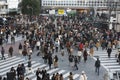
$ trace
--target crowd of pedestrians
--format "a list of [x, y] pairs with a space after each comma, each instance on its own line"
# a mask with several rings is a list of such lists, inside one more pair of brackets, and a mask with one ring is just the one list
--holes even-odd
[[[100, 50], [98, 49], [106, 50], [106, 51], [108, 54], [109, 59], [112, 51], [112, 49], [113, 49], [117, 48], [119, 45], [119, 36], [115, 30], [111, 30], [101, 29], [95, 27], [90, 23], [84, 20], [81, 13], [81, 15], [76, 16], [71, 18], [71, 17], [64, 16], [60, 17], [50, 16], [34, 16], [31, 18], [37, 22], [33, 23], [29, 23], [29, 19], [28, 18], [23, 16], [23, 17], [18, 18], [12, 22], [11, 23], [6, 29], [1, 36], [0, 39], [3, 39], [4, 36], [5, 38], [6, 43], [11, 35], [11, 44], [13, 44], [15, 43], [15, 36], [17, 36], [22, 35], [22, 36], [24, 39], [24, 43], [20, 43], [18, 47], [19, 51], [17, 52], [22, 55], [24, 59], [28, 61], [28, 69], [32, 71], [34, 73], [32, 70], [31, 55], [35, 52], [33, 51], [38, 51], [37, 56], [42, 56], [44, 63], [49, 65], [49, 69], [51, 69], [53, 63], [54, 68], [58, 68], [59, 66], [59, 62], [60, 60], [64, 61], [65, 55], [66, 54], [68, 55], [68, 59], [71, 69], [75, 70], [79, 70], [78, 65], [82, 60], [83, 59], [85, 64], [86, 63], [87, 63], [88, 58], [86, 57], [90, 56], [93, 57], [94, 55], [94, 50]], [[27, 73], [25, 68], [24, 63], [18, 65], [17, 70], [15, 70], [13, 66], [10, 71], [14, 73], [14, 76], [12, 80], [14, 80], [16, 77], [17, 75], [18, 80], [23, 80], [25, 73]], [[36, 72], [37, 80], [50, 80], [50, 79], [49, 75], [45, 69], [41, 70], [42, 69], [38, 69]], [[52, 80], [60, 80], [64, 80], [62, 74], [56, 73], [57, 74], [53, 74]], [[97, 61], [95, 63], [95, 71], [99, 73], [98, 74], [99, 76], [100, 61], [98, 58]], [[14, 50], [12, 46], [12, 45], [9, 48], [8, 53], [9, 51], [9, 56], [12, 57], [13, 55]], [[87, 80], [86, 74], [84, 77], [85, 72], [83, 71], [81, 76], [80, 77], [81, 79], [79, 80]], [[4, 47], [2, 47], [1, 50], [2, 59], [6, 59], [4, 55], [5, 53]], [[70, 73], [69, 80], [73, 80], [72, 75], [73, 75], [71, 71]], [[15, 21], [17, 24], [17, 21], [22, 23], [22, 25], [15, 25]], [[118, 57], [118, 62], [120, 62], [120, 54], [118, 54], [116, 60]], [[75, 55], [74, 52], [76, 49], [77, 53]], [[56, 54], [61, 54], [61, 57], [60, 57]], [[22, 22], [24, 20], [26, 21], [26, 23]], [[4, 42], [0, 42], [2, 46], [3, 43]], [[27, 77], [26, 80], [29, 80]], [[55, 76], [59, 76], [59, 78], [57, 77]], [[43, 75], [42, 76], [42, 77], [39, 76]], [[12, 27], [15, 26], [17, 27]]]

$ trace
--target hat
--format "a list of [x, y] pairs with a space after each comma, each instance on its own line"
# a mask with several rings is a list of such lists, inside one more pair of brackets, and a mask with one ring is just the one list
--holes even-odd
[[85, 71], [82, 71], [82, 73], [85, 73]]

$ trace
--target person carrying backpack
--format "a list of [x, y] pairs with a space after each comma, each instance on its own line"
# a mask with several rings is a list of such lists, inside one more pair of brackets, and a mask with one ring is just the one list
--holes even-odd
[[95, 72], [99, 73], [97, 74], [99, 75], [100, 61], [99, 58], [98, 57], [95, 63], [95, 69], [96, 67]]

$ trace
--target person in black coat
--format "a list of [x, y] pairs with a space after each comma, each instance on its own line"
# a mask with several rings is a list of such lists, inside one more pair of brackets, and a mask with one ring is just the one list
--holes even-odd
[[40, 68], [38, 68], [36, 72], [37, 80], [42, 80], [42, 75], [41, 77], [42, 73], [42, 71], [41, 73]]
[[3, 59], [5, 59], [4, 53], [5, 55], [5, 50], [3, 46], [1, 49], [2, 60]]
[[22, 62], [21, 66], [22, 70], [22, 74], [24, 77], [26, 70], [24, 64]]
[[20, 75], [22, 75], [22, 69], [21, 64], [18, 64], [17, 71], [17, 75], [19, 79]]
[[48, 58], [49, 69], [51, 69], [51, 66], [53, 62], [52, 61], [52, 56], [50, 54]]
[[108, 48], [107, 50], [108, 56], [108, 58], [110, 58], [112, 50], [112, 48]]
[[47, 72], [44, 68], [42, 71], [42, 80], [44, 80], [46, 78]]
[[2, 76], [0, 76], [0, 80], [2, 80]]
[[118, 61], [120, 65], [120, 51], [118, 55]]
[[83, 54], [84, 60], [85, 64], [86, 63], [88, 54], [87, 51], [88, 50], [84, 50]]
[[22, 53], [22, 45], [23, 44], [19, 43], [19, 48], [18, 46], [19, 52], [21, 55]]
[[97, 74], [99, 75], [100, 61], [98, 57], [95, 63], [95, 72], [99, 73]]
[[13, 75], [13, 79], [15, 80], [16, 78], [16, 71], [13, 66], [10, 71]]

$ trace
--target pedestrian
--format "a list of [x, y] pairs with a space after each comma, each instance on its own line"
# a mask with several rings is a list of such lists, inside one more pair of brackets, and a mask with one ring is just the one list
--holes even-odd
[[5, 77], [3, 77], [3, 80], [7, 80], [7, 78]]
[[27, 69], [28, 72], [26, 73], [30, 72], [34, 74], [34, 72], [32, 68], [32, 64], [31, 55], [28, 59], [28, 71]]
[[81, 76], [80, 74], [80, 79], [78, 80], [87, 80], [87, 77], [84, 71], [83, 70]]
[[13, 55], [13, 48], [14, 47], [10, 46], [8, 52], [9, 50], [9, 54], [11, 58]]
[[48, 56], [48, 61], [49, 69], [51, 69], [51, 64], [52, 66], [53, 62], [52, 60], [53, 60], [51, 55]]
[[17, 79], [20, 80], [24, 80], [24, 76], [23, 75], [19, 75], [21, 76]]
[[64, 51], [62, 49], [61, 54], [61, 59], [63, 63], [64, 60]]
[[78, 61], [78, 59], [76, 55], [74, 58], [74, 66], [75, 70], [78, 70], [78, 65], [77, 67]]
[[28, 60], [27, 59], [27, 53], [28, 55], [27, 49], [23, 49], [22, 54], [24, 58], [24, 61]]
[[108, 56], [108, 58], [110, 58], [112, 50], [112, 48], [110, 46], [107, 50]]
[[68, 78], [69, 80], [73, 80], [73, 74], [74, 73], [70, 72]]
[[22, 45], [23, 44], [19, 43], [19, 48], [18, 46], [19, 52], [19, 54], [22, 54]]
[[0, 76], [0, 80], [2, 80], [2, 76]]
[[60, 80], [60, 76], [59, 73], [56, 73], [55, 78], [55, 80]]
[[13, 66], [10, 71], [10, 73], [14, 74], [13, 75], [13, 79], [16, 80], [16, 71]]
[[32, 66], [31, 62], [31, 58], [29, 58], [28, 61], [28, 69], [31, 70], [31, 66]]
[[99, 75], [100, 63], [100, 61], [98, 57], [97, 60], [95, 62], [95, 72], [99, 73], [97, 74]]
[[30, 80], [27, 76], [25, 80]]
[[15, 38], [12, 34], [11, 37], [11, 45], [12, 43], [15, 44]]
[[72, 68], [73, 70], [74, 68], [74, 56], [73, 55], [69, 55], [69, 64]]
[[42, 71], [41, 73], [40, 68], [38, 68], [36, 72], [37, 79], [35, 80], [42, 80]]
[[22, 75], [25, 76], [26, 69], [25, 68], [24, 64], [22, 62], [21, 66], [22, 70]]
[[63, 74], [60, 74], [60, 80], [65, 80], [63, 78]]
[[78, 57], [78, 63], [81, 61], [82, 51], [78, 50], [78, 55], [77, 53]]
[[36, 43], [36, 49], [39, 50], [40, 48], [40, 43], [39, 39]]
[[47, 72], [45, 68], [43, 68], [42, 71], [42, 80], [46, 79]]
[[5, 51], [5, 50], [3, 46], [2, 45], [1, 51], [2, 59], [1, 57], [2, 61], [4, 59], [5, 61], [5, 55], [4, 57]]
[[19, 76], [22, 75], [22, 69], [21, 64], [18, 64], [17, 71], [17, 78], [21, 77]]
[[83, 53], [84, 62], [86, 63], [88, 54], [86, 48]]
[[54, 68], [58, 68], [58, 58], [56, 54], [53, 60], [54, 60]]
[[51, 80], [55, 80], [55, 74], [53, 74]]
[[120, 51], [117, 58], [117, 63], [118, 61], [120, 65]]
[[105, 80], [109, 80], [109, 77], [108, 72], [106, 72], [103, 77], [104, 79]]

